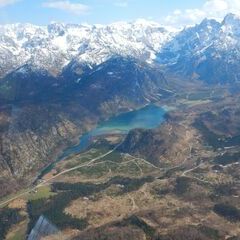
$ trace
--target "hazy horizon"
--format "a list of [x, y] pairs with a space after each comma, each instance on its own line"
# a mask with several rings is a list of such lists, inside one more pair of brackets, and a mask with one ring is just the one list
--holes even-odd
[[179, 27], [196, 24], [200, 22], [205, 18], [213, 18], [218, 20], [223, 18], [228, 13], [240, 14], [240, 2], [237, 0], [197, 0], [193, 2], [189, 0], [182, 2], [176, 0], [164, 1], [158, 1], [150, 0], [147, 4], [143, 1], [131, 0], [116, 0], [112, 1], [106, 0], [41, 0], [37, 2], [28, 0], [0, 0], [0, 24], [23, 23], [29, 23], [42, 26], [50, 24], [52, 22], [82, 24], [100, 24], [105, 25], [116, 22], [131, 22], [140, 19], [144, 19], [160, 23], [161, 25], [165, 25], [173, 27]]

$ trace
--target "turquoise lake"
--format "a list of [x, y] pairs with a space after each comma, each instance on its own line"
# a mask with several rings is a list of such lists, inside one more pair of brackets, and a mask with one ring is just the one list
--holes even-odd
[[39, 177], [41, 177], [50, 171], [55, 165], [55, 163], [60, 161], [73, 154], [79, 153], [87, 149], [90, 144], [93, 137], [103, 135], [111, 134], [115, 133], [126, 134], [131, 130], [137, 128], [152, 129], [157, 127], [163, 123], [165, 119], [166, 109], [159, 107], [155, 105], [149, 105], [140, 109], [121, 114], [117, 116], [113, 117], [106, 121], [99, 124], [96, 128], [80, 137], [79, 144], [68, 148], [64, 150], [62, 154], [57, 158], [56, 162], [51, 164], [42, 171]]

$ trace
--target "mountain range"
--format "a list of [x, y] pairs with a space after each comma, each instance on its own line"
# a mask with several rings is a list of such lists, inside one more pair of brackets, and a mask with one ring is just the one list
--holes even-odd
[[37, 69], [44, 69], [54, 75], [60, 74], [64, 68], [70, 64], [77, 63], [87, 64], [92, 67], [100, 64], [115, 55], [120, 55], [126, 57], [133, 57], [149, 61], [155, 57], [155, 53], [159, 51], [161, 47], [165, 42], [170, 40], [172, 33], [159, 25], [159, 24], [142, 20], [131, 23], [126, 23], [120, 22], [105, 26], [99, 25], [79, 25], [54, 23], [44, 27], [35, 26], [30, 24], [21, 24], [5, 25], [0, 27], [1, 38], [0, 43], [1, 48], [0, 52], [1, 58], [1, 75], [3, 76], [12, 71], [20, 68], [26, 64], [31, 65]]
[[92, 127], [99, 121], [120, 113], [134, 109], [150, 103], [164, 101], [175, 94], [181, 93], [194, 80], [201, 84], [235, 84], [239, 83], [240, 33], [240, 17], [229, 13], [222, 22], [206, 19], [198, 25], [180, 30], [162, 27], [160, 24], [144, 20], [138, 20], [132, 23], [120, 22], [107, 25], [79, 25], [54, 23], [47, 26], [36, 26], [29, 24], [0, 25], [0, 134], [0, 167], [4, 173], [4, 180], [13, 176], [24, 177], [31, 170], [33, 174], [52, 160], [58, 151], [75, 141], [76, 137]]
[[27, 72], [31, 71], [35, 73], [40, 72], [48, 75], [53, 78], [58, 78], [66, 73], [66, 71], [71, 72], [72, 81], [79, 81], [83, 73], [85, 74], [93, 69], [97, 71], [100, 64], [118, 56], [125, 58], [133, 58], [138, 61], [145, 62], [149, 64], [157, 64], [165, 71], [196, 79], [201, 79], [210, 84], [221, 83], [238, 82], [239, 72], [234, 70], [239, 67], [240, 47], [240, 17], [233, 14], [228, 14], [222, 22], [206, 19], [196, 26], [188, 27], [180, 30], [164, 27], [157, 23], [141, 19], [134, 22], [119, 22], [108, 25], [67, 24], [53, 23], [47, 26], [37, 26], [29, 24], [18, 24], [4, 25], [0, 26], [0, 78], [4, 79], [9, 78], [9, 74], [15, 74], [26, 75]]
[[[197, 80], [201, 84], [235, 84], [239, 83], [240, 33], [240, 17], [229, 13], [222, 22], [206, 19], [198, 25], [178, 30], [164, 27], [157, 23], [140, 19], [132, 23], [120, 22], [107, 25], [78, 25], [53, 23], [47, 26], [36, 26], [29, 24], [13, 24], [0, 26], [0, 129], [0, 159], [2, 168], [7, 170], [7, 174], [21, 176], [33, 169], [34, 163], [38, 163], [37, 170], [43, 166], [46, 162], [59, 147], [69, 145], [69, 141], [96, 124], [98, 120], [154, 102], [163, 101], [167, 98], [187, 87], [193, 80]], [[46, 124], [39, 128], [42, 121]]]
[[[60, 239], [103, 240], [122, 239], [143, 240], [179, 240], [183, 239], [202, 240], [222, 239], [229, 240], [239, 240], [240, 204], [240, 166], [239, 162], [240, 142], [240, 83], [240, 17], [229, 13], [221, 22], [211, 19], [205, 19], [199, 24], [181, 29], [174, 29], [143, 19], [132, 22], [119, 22], [108, 25], [69, 24], [53, 23], [47, 26], [37, 26], [30, 24], [12, 24], [0, 26], [0, 239], [33, 239], [35, 234], [48, 235], [48, 230], [42, 233], [39, 222], [51, 231], [61, 235]], [[151, 109], [150, 114], [142, 115], [147, 109]], [[54, 235], [46, 239], [57, 239]], [[160, 117], [162, 122], [154, 123]]]

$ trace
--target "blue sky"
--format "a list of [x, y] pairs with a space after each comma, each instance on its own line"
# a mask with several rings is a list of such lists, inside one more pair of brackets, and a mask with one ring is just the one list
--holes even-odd
[[2, 24], [6, 23], [25, 22], [41, 25], [45, 25], [53, 21], [59, 22], [78, 23], [96, 23], [105, 24], [117, 21], [131, 21], [139, 18], [143, 18], [174, 26], [192, 24], [196, 23], [206, 17], [221, 18], [228, 12], [238, 12], [240, 8], [240, 0], [0, 0], [0, 23]]

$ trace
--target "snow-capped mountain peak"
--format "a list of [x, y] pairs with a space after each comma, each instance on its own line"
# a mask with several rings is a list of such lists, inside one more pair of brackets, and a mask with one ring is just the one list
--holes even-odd
[[206, 19], [202, 21], [202, 23], [184, 30], [178, 34], [163, 47], [158, 56], [158, 60], [160, 64], [163, 64], [176, 73], [180, 73], [182, 77], [183, 75], [191, 78], [191, 77], [204, 80], [213, 83], [219, 83], [235, 82], [240, 80], [240, 72], [232, 69], [239, 69], [240, 51], [240, 17], [233, 14], [228, 14], [221, 23], [214, 20], [210, 20]]
[[149, 62], [153, 61], [163, 45], [172, 38], [174, 34], [157, 23], [150, 21], [140, 19], [134, 22], [119, 22], [108, 25], [68, 24], [56, 23], [52, 23], [47, 26], [37, 26], [29, 24], [20, 24], [4, 25], [0, 26], [0, 76], [4, 76], [7, 73], [27, 63], [37, 67], [45, 69], [55, 74], [59, 74], [66, 65], [74, 59], [81, 63], [97, 65], [107, 60], [112, 56], [117, 55], [136, 57]]
[[230, 13], [226, 15], [222, 23], [224, 25], [232, 25], [239, 24], [240, 20], [240, 16], [239, 16], [235, 14]]
[[[4, 77], [8, 73], [27, 65], [35, 69], [47, 71], [51, 75], [55, 76], [59, 75], [66, 69], [74, 68], [75, 70], [79, 66], [84, 69], [88, 69], [103, 63], [114, 56], [129, 57], [150, 63], [157, 62], [166, 66], [170, 66], [177, 72], [183, 72], [187, 75], [201, 76], [203, 71], [207, 73], [212, 72], [212, 78], [219, 79], [219, 76], [215, 76], [213, 71], [207, 68], [213, 64], [214, 69], [223, 64], [228, 74], [233, 71], [228, 69], [231, 64], [231, 70], [239, 62], [240, 56], [240, 17], [233, 14], [228, 14], [222, 22], [209, 19], [205, 19], [198, 25], [178, 31], [161, 26], [159, 23], [142, 19], [131, 22], [118, 22], [107, 25], [72, 24], [52, 23], [47, 26], [37, 26], [30, 24], [20, 24], [4, 25], [0, 26], [0, 77]], [[239, 77], [234, 75], [232, 78], [236, 79]]]

